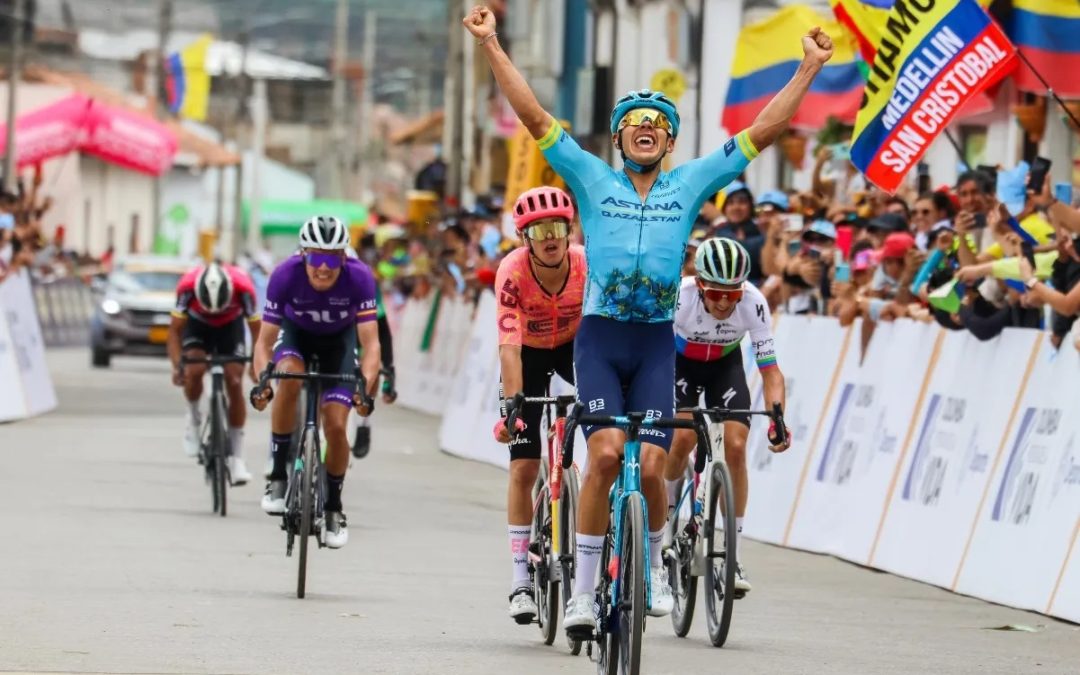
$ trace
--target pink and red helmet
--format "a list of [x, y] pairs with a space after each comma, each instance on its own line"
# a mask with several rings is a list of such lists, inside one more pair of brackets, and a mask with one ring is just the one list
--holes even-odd
[[542, 186], [525, 191], [519, 196], [513, 208], [513, 214], [516, 230], [519, 234], [534, 221], [541, 219], [555, 217], [562, 218], [569, 222], [573, 222], [575, 211], [569, 195], [561, 189], [548, 186]]

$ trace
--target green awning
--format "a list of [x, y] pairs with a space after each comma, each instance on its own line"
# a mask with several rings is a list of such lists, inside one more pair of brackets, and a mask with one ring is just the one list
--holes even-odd
[[[274, 200], [261, 200], [260, 205], [261, 236], [270, 236], [281, 235], [296, 236], [303, 222], [314, 215], [329, 215], [336, 216], [348, 225], [366, 225], [368, 221], [368, 208], [362, 204], [346, 201], [316, 199], [308, 201]], [[245, 234], [250, 221], [251, 207], [250, 201], [244, 201], [242, 208], [242, 224]]]

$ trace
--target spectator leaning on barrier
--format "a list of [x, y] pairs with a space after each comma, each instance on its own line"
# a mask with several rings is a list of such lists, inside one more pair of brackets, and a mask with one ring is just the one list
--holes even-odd
[[948, 196], [941, 192], [933, 192], [920, 195], [916, 201], [912, 210], [911, 223], [915, 238], [916, 244], [920, 250], [928, 250], [931, 246], [929, 235], [935, 224], [944, 221], [951, 221], [956, 214]]

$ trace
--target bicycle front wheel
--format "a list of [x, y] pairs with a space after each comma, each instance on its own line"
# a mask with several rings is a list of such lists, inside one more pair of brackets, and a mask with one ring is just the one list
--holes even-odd
[[[576, 517], [579, 491], [576, 471], [572, 468], [563, 472], [562, 489], [562, 496], [560, 508], [560, 534], [561, 538], [560, 549], [561, 553], [559, 562], [560, 567], [561, 591], [561, 605], [564, 609], [568, 604], [573, 592], [574, 584], [574, 558], [576, 547]], [[567, 633], [567, 643], [572, 655], [578, 655], [582, 647], [582, 641], [571, 637]]]
[[533, 586], [538, 612], [538, 621], [545, 645], [552, 645], [557, 634], [559, 593], [559, 583], [550, 564], [552, 560], [551, 517], [551, 504], [547, 486], [539, 492], [536, 500], [528, 553], [533, 580]]
[[302, 470], [301, 487], [299, 495], [300, 508], [299, 537], [299, 548], [297, 591], [297, 598], [304, 598], [306, 589], [306, 568], [309, 538], [311, 533], [312, 517], [315, 496], [314, 489], [314, 473], [317, 460], [315, 453], [319, 452], [318, 443], [318, 432], [312, 429], [305, 429], [301, 439], [300, 451], [303, 464]]
[[647, 536], [643, 495], [633, 493], [626, 501], [622, 513], [621, 532], [622, 544], [618, 559], [618, 602], [616, 606], [616, 630], [612, 633], [618, 635], [617, 650], [613, 645], [609, 657], [617, 656], [618, 665], [617, 672], [621, 675], [637, 675], [640, 671], [645, 610], [645, 576], [648, 572], [648, 562], [645, 557], [644, 541]]
[[691, 569], [695, 552], [695, 544], [700, 534], [695, 528], [693, 481], [689, 480], [684, 483], [683, 500], [678, 510], [674, 513], [668, 526], [672, 531], [672, 546], [665, 557], [673, 590], [674, 604], [671, 616], [674, 632], [679, 637], [685, 637], [691, 628], [696, 602], [698, 578], [692, 574]]
[[217, 439], [214, 444], [214, 454], [213, 458], [216, 488], [218, 496], [218, 512], [221, 517], [225, 517], [227, 512], [227, 487], [229, 483], [226, 459], [228, 452], [228, 439], [225, 429], [226, 416], [224, 402], [220, 394], [215, 401], [216, 416], [215, 433]]
[[722, 647], [726, 641], [732, 616], [735, 589], [736, 541], [735, 501], [730, 474], [727, 465], [719, 461], [714, 463], [710, 478], [711, 496], [707, 521], [705, 525], [706, 548], [705, 591], [709, 636], [713, 646]]
[[210, 425], [209, 442], [207, 447], [206, 468], [210, 485], [212, 501], [212, 512], [224, 515], [225, 508], [223, 482], [224, 468], [223, 463], [218, 460], [224, 452], [225, 434], [223, 423], [223, 418], [215, 396], [211, 401], [210, 410]]

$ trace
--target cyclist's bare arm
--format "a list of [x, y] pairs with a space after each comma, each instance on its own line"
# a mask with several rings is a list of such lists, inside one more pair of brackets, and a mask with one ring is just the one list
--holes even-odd
[[377, 322], [373, 320], [357, 325], [357, 332], [358, 340], [362, 350], [361, 371], [366, 381], [368, 395], [373, 397], [376, 393], [379, 382], [381, 359], [381, 349], [379, 340]]
[[463, 20], [463, 24], [470, 34], [483, 43], [480, 49], [487, 59], [500, 89], [521, 121], [535, 139], [540, 139], [550, 130], [553, 117], [543, 109], [532, 90], [500, 45], [497, 36], [490, 37], [496, 30], [496, 23], [494, 15], [488, 7], [476, 6]]
[[268, 323], [264, 323], [258, 332], [258, 337], [255, 341], [253, 352], [253, 360], [256, 373], [262, 373], [266, 368], [272, 359], [272, 352], [273, 346], [280, 332], [280, 326]]
[[504, 344], [500, 346], [500, 359], [503, 397], [509, 399], [523, 390], [523, 381], [520, 346]]
[[764, 398], [768, 409], [771, 409], [773, 403], [780, 403], [782, 409], [786, 409], [786, 390], [784, 377], [778, 366], [765, 369], [761, 372], [763, 383]]
[[174, 372], [179, 368], [181, 353], [181, 334], [184, 326], [187, 320], [186, 316], [178, 316], [174, 313], [171, 318], [168, 335], [166, 343], [168, 357], [171, 361]]
[[787, 127], [803, 100], [815, 78], [833, 53], [832, 39], [819, 28], [815, 27], [803, 39], [804, 58], [793, 77], [775, 97], [762, 110], [748, 130], [750, 141], [759, 152], [772, 144]]

